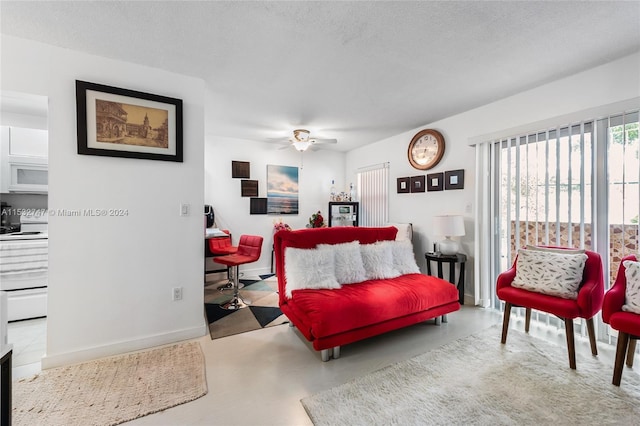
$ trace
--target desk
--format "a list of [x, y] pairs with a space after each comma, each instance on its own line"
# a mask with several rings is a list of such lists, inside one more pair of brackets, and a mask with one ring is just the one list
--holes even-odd
[[431, 270], [431, 262], [434, 261], [437, 263], [437, 276], [443, 280], [443, 263], [449, 263], [449, 282], [455, 285], [455, 264], [460, 263], [460, 272], [457, 286], [459, 293], [459, 303], [464, 304], [465, 269], [465, 267], [467, 258], [465, 254], [459, 253], [455, 255], [444, 255], [436, 253], [425, 253], [425, 257], [427, 261], [427, 271], [428, 275], [432, 275]]
[[12, 402], [11, 398], [12, 394], [12, 344], [9, 344], [0, 351], [0, 387], [2, 390], [0, 398], [0, 425], [11, 425], [11, 420]]

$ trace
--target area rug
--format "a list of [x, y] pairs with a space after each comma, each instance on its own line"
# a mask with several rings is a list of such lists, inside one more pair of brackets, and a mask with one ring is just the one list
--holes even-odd
[[234, 311], [222, 309], [219, 305], [228, 301], [232, 295], [232, 290], [227, 290], [220, 292], [217, 288], [222, 282], [211, 283], [205, 287], [205, 309], [211, 338], [215, 339], [245, 332], [287, 323], [288, 319], [282, 313], [278, 306], [277, 279], [274, 274], [260, 276], [255, 279], [241, 279], [240, 281], [243, 286], [239, 291], [240, 295], [244, 300], [249, 302], [249, 307]]
[[506, 346], [500, 344], [500, 328], [494, 328], [456, 341], [409, 360], [385, 368], [337, 387], [301, 400], [314, 425], [449, 425], [453, 424], [476, 425], [599, 425], [608, 424], [627, 425], [638, 424], [640, 416], [640, 375], [625, 367], [621, 388], [611, 385], [613, 364], [606, 364], [594, 357], [577, 355], [577, 370], [569, 369], [566, 348], [549, 343], [514, 330], [510, 330]]
[[46, 370], [32, 377], [15, 381], [13, 385], [13, 425], [115, 425], [197, 399], [207, 393], [204, 356], [199, 342], [190, 342], [63, 367]]

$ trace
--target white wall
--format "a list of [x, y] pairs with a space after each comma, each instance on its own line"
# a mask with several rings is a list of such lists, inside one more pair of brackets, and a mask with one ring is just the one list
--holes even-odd
[[[465, 216], [466, 235], [461, 238], [463, 252], [471, 257], [467, 265], [466, 303], [479, 303], [474, 287], [474, 199], [476, 191], [475, 184], [475, 149], [468, 145], [469, 141], [481, 139], [481, 135], [496, 134], [510, 135], [510, 129], [536, 122], [630, 99], [640, 95], [640, 54], [635, 54], [613, 62], [461, 114], [447, 118], [349, 152], [346, 159], [346, 177], [354, 176], [358, 167], [390, 161], [390, 222], [410, 222], [414, 224], [414, 247], [421, 269], [426, 272], [424, 253], [431, 250], [434, 243], [441, 239], [431, 227], [430, 223], [433, 216], [446, 213], [461, 214]], [[443, 134], [446, 141], [445, 155], [439, 164], [431, 170], [424, 172], [411, 168], [407, 158], [407, 148], [412, 137], [422, 128], [435, 128]], [[411, 194], [396, 194], [396, 178], [440, 172], [457, 169], [465, 169], [465, 189]]]
[[[204, 187], [203, 161], [204, 145], [204, 83], [200, 80], [159, 70], [81, 53], [3, 35], [1, 40], [2, 54], [2, 89], [49, 96], [49, 209], [119, 208], [128, 210], [127, 217], [50, 217], [49, 292], [47, 353], [42, 363], [45, 368], [162, 344], [203, 335], [206, 331], [203, 309], [202, 211]], [[75, 83], [77, 79], [178, 98], [184, 101], [184, 163], [78, 155], [76, 144], [76, 120]], [[187, 217], [179, 217], [179, 203], [189, 203], [194, 211]], [[171, 288], [183, 286], [183, 301], [173, 302]]]
[[[280, 145], [251, 141], [225, 138], [215, 136], [215, 129], [207, 128], [205, 142], [205, 203], [214, 206], [217, 226], [222, 229], [229, 229], [233, 236], [233, 243], [237, 245], [240, 234], [260, 235], [264, 238], [262, 255], [259, 261], [241, 267], [242, 272], [254, 274], [264, 274], [270, 272], [273, 226], [273, 222], [281, 219], [295, 229], [304, 228], [312, 214], [320, 210], [326, 219], [332, 178], [336, 181], [336, 188], [341, 191], [345, 186], [344, 175], [345, 153], [326, 150], [308, 151], [301, 155], [291, 148], [279, 149]], [[266, 197], [267, 165], [278, 165], [300, 167], [299, 172], [299, 215], [249, 215], [250, 200], [248, 197], [241, 197], [241, 179], [232, 178], [231, 161], [250, 161], [250, 179], [259, 181], [258, 189], [260, 197]], [[212, 264], [207, 269], [215, 269]]]

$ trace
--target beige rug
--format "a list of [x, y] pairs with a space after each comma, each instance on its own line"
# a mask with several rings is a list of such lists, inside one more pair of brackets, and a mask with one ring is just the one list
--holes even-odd
[[15, 381], [13, 391], [13, 425], [39, 425], [115, 425], [197, 399], [207, 393], [204, 356], [199, 342], [190, 342], [88, 362], [71, 366], [46, 370], [35, 376]]
[[640, 376], [631, 369], [625, 368], [620, 389], [611, 384], [613, 365], [591, 357], [588, 349], [577, 356], [577, 370], [569, 369], [566, 349], [510, 329], [506, 346], [500, 344], [500, 328], [492, 328], [485, 331], [451, 343], [404, 362], [390, 366], [340, 386], [301, 400], [314, 425], [367, 425], [606, 425], [638, 425], [640, 421]]

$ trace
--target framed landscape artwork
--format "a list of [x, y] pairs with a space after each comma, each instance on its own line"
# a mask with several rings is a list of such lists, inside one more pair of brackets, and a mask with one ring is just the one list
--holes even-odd
[[179, 162], [183, 162], [183, 131], [182, 100], [173, 98], [76, 80], [77, 126], [77, 146], [78, 154], [158, 160]]
[[298, 214], [298, 168], [290, 166], [267, 165], [267, 214]]

